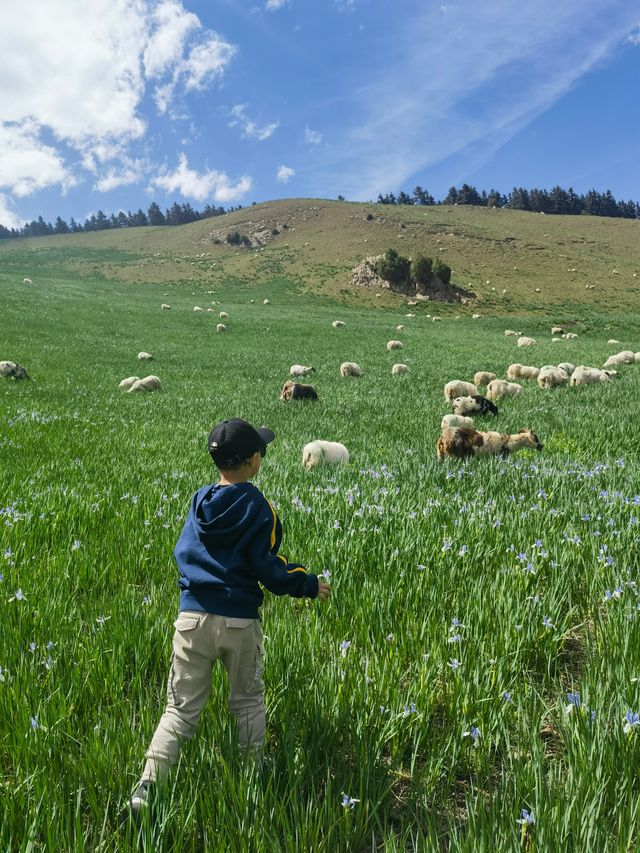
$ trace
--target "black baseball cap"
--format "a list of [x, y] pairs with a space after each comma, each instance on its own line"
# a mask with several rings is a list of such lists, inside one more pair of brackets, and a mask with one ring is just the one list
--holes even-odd
[[265, 427], [255, 428], [246, 421], [241, 419], [230, 419], [222, 422], [213, 427], [209, 435], [208, 444], [209, 452], [216, 466], [221, 467], [237, 465], [247, 459], [257, 451], [263, 452], [266, 448], [267, 444], [274, 440], [275, 436], [273, 432]]

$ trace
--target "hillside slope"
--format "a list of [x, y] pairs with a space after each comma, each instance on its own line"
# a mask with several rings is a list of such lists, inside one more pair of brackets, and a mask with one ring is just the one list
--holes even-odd
[[[512, 210], [446, 206], [404, 207], [295, 198], [265, 203], [180, 227], [140, 228], [8, 241], [0, 244], [0, 276], [11, 279], [64, 276], [105, 277], [130, 282], [213, 286], [226, 279], [247, 285], [285, 279], [293, 291], [311, 292], [347, 303], [397, 305], [403, 298], [385, 291], [379, 294], [349, 284], [351, 270], [364, 256], [383, 253], [389, 246], [410, 257], [419, 251], [444, 260], [453, 268], [452, 282], [473, 289], [479, 296], [468, 306], [437, 307], [438, 313], [540, 314], [553, 307], [575, 313], [582, 306], [598, 313], [640, 309], [640, 221], [587, 217], [548, 216]], [[255, 247], [228, 246], [225, 236], [234, 230], [252, 241]]]

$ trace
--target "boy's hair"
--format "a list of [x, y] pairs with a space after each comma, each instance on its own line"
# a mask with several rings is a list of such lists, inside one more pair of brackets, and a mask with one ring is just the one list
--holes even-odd
[[248, 457], [240, 461], [231, 463], [232, 462], [226, 462], [218, 464], [212, 457], [213, 465], [220, 471], [237, 471], [247, 464], [248, 464], [250, 457]]

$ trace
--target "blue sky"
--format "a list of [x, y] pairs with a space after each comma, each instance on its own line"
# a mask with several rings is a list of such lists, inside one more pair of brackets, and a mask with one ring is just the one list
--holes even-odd
[[101, 0], [30, 0], [30, 4], [2, 3], [0, 13], [0, 224], [17, 227], [38, 216], [84, 219], [95, 212], [146, 209], [153, 199], [166, 208], [175, 201], [228, 206], [285, 197], [375, 199], [378, 193], [424, 186], [438, 199], [463, 182], [507, 192], [514, 186], [572, 186], [577, 191], [611, 189], [617, 198], [640, 200], [640, 10], [635, 0], [531, 0], [517, 3], [504, 0]]

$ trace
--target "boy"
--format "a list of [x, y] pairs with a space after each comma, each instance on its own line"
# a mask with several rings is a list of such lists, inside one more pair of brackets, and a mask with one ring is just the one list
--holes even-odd
[[201, 712], [210, 693], [212, 664], [220, 658], [228, 672], [230, 691], [228, 705], [237, 722], [239, 744], [242, 751], [258, 758], [265, 733], [264, 685], [261, 677], [263, 648], [259, 609], [264, 597], [258, 582], [277, 595], [327, 599], [331, 588], [297, 563], [290, 563], [278, 552], [283, 530], [274, 508], [250, 481], [258, 472], [268, 444], [276, 437], [268, 428], [255, 429], [243, 419], [231, 419], [214, 426], [209, 437], [209, 451], [221, 477], [218, 483], [200, 488], [192, 498], [191, 507], [174, 552], [179, 571], [180, 612], [175, 624], [172, 660], [167, 689], [168, 703], [146, 754], [146, 764], [138, 787], [128, 803], [135, 813], [148, 804], [150, 785], [164, 777], [179, 756], [181, 741], [193, 736]]

